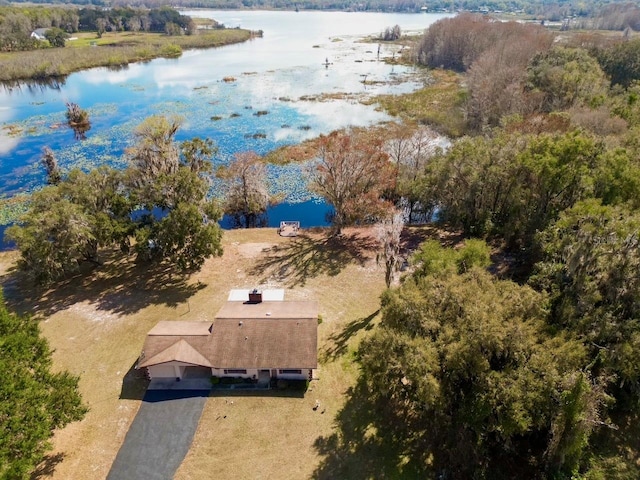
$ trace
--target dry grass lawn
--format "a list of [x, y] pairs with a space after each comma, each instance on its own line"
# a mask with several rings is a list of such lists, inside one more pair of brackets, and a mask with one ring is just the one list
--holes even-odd
[[[328, 240], [322, 231], [310, 232], [296, 238], [280, 238], [274, 229], [226, 231], [224, 235], [224, 257], [209, 259], [201, 271], [189, 277], [178, 276], [166, 270], [141, 267], [128, 260], [108, 261], [101, 269], [86, 272], [59, 285], [55, 290], [35, 291], [13, 267], [17, 254], [9, 251], [0, 255], [0, 272], [8, 304], [18, 311], [31, 313], [41, 319], [41, 328], [54, 350], [54, 368], [68, 370], [80, 376], [80, 390], [90, 410], [85, 419], [56, 433], [51, 454], [35, 478], [80, 479], [105, 478], [139, 406], [146, 384], [139, 372], [132, 369], [141, 349], [147, 331], [160, 320], [209, 320], [224, 303], [230, 289], [260, 286], [286, 288], [286, 299], [313, 299], [319, 302], [323, 321], [319, 328], [320, 377], [304, 396], [212, 396], [208, 401], [191, 449], [177, 473], [177, 479], [217, 478], [234, 479], [272, 478], [285, 479], [311, 478], [321, 465], [323, 457], [314, 445], [335, 428], [334, 421], [357, 374], [352, 358], [359, 340], [376, 323], [380, 295], [384, 289], [384, 273], [375, 261], [375, 244], [368, 229], [347, 230], [341, 240]], [[418, 231], [412, 236], [422, 238], [426, 231]], [[312, 410], [317, 399], [321, 408]]]

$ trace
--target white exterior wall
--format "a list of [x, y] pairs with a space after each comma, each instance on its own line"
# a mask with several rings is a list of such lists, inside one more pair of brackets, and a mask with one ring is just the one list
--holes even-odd
[[280, 373], [280, 369], [278, 369], [277, 378], [287, 380], [309, 380], [311, 377], [311, 369], [301, 369], [301, 374]]
[[194, 365], [178, 362], [168, 362], [162, 364], [154, 365], [147, 367], [149, 376], [150, 379], [155, 378], [182, 378], [184, 374], [186, 367]]
[[[270, 375], [275, 370], [276, 372], [276, 378], [288, 380], [307, 380], [311, 379], [312, 369], [301, 369], [301, 374], [280, 373], [281, 369], [264, 369], [270, 371]], [[217, 377], [246, 378], [258, 378], [259, 369], [247, 369], [247, 374], [229, 373], [225, 374], [223, 369], [212, 368], [212, 375]]]
[[247, 374], [233, 373], [226, 373], [225, 375], [224, 369], [220, 369], [212, 368], [212, 375], [217, 377], [246, 378], [254, 378], [252, 377], [258, 378], [258, 369], [246, 369]]

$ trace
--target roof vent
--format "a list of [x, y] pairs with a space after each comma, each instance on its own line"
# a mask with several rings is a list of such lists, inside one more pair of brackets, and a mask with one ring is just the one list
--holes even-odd
[[241, 327], [243, 326], [243, 321], [239, 321], [238, 325]]
[[261, 303], [262, 301], [262, 292], [257, 290], [258, 289], [253, 289], [255, 290], [249, 292], [249, 303], [254, 304]]

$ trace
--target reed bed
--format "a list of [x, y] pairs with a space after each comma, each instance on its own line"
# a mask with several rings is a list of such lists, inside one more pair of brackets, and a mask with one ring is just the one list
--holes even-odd
[[0, 61], [3, 67], [0, 71], [0, 81], [8, 82], [22, 80], [44, 80], [64, 76], [80, 70], [96, 67], [116, 67], [141, 61], [146, 61], [160, 57], [170, 58], [180, 56], [183, 50], [188, 49], [216, 47], [245, 41], [251, 37], [251, 31], [238, 29], [226, 29], [222, 30], [199, 31], [197, 35], [183, 36], [172, 36], [144, 33], [132, 35], [114, 35], [112, 39], [107, 34], [101, 39], [95, 39], [95, 45], [83, 45], [73, 46], [71, 41], [66, 48], [52, 48], [23, 52], [4, 53], [0, 55]]

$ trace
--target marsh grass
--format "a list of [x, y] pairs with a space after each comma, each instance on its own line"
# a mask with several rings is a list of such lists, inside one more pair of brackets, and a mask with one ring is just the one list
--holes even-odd
[[160, 57], [177, 57], [186, 49], [205, 48], [215, 47], [244, 41], [250, 38], [251, 34], [248, 30], [232, 29], [199, 31], [197, 35], [185, 36], [170, 36], [154, 33], [131, 33], [125, 32], [104, 34], [102, 38], [95, 38], [95, 34], [79, 34], [78, 39], [68, 42], [68, 47], [37, 50], [25, 52], [5, 53], [0, 55], [0, 60], [3, 67], [0, 71], [0, 81], [6, 82], [33, 79], [37, 80], [55, 77], [63, 77], [73, 72], [89, 68], [102, 66], [115, 67]]
[[450, 137], [458, 137], [464, 134], [466, 130], [464, 115], [462, 107], [467, 94], [462, 84], [462, 76], [450, 71], [434, 70], [430, 72], [433, 79], [431, 83], [425, 87], [412, 93], [400, 95], [384, 95], [376, 97], [373, 101], [378, 103], [391, 115], [415, 122], [429, 125], [439, 132]]

